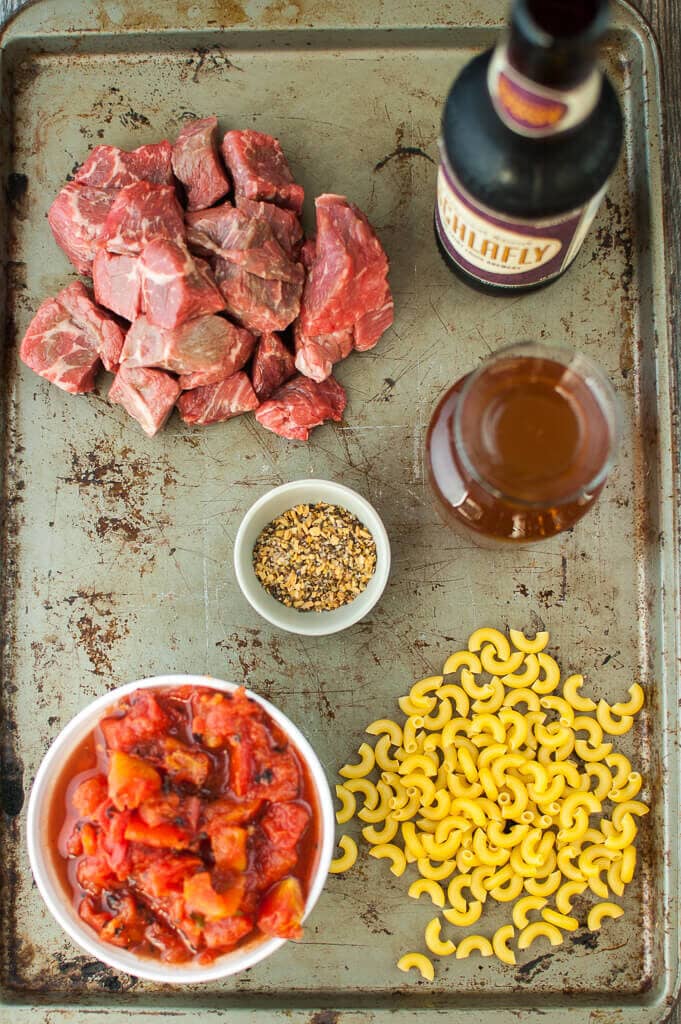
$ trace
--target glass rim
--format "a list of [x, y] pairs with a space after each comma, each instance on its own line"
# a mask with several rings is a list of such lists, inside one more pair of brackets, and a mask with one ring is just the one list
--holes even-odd
[[604, 416], [610, 434], [607, 455], [597, 473], [577, 489], [553, 500], [551, 504], [559, 507], [581, 498], [602, 486], [613, 468], [621, 435], [621, 415], [619, 401], [613, 385], [603, 369], [587, 355], [564, 344], [528, 340], [520, 342], [513, 342], [494, 351], [475, 370], [468, 374], [462, 387], [453, 417], [455, 449], [465, 471], [485, 492], [502, 501], [535, 511], [546, 510], [547, 501], [529, 501], [501, 490], [483, 475], [471, 461], [464, 438], [462, 421], [466, 400], [482, 375], [493, 365], [503, 360], [519, 356], [544, 359], [558, 364], [577, 373], [589, 389]]

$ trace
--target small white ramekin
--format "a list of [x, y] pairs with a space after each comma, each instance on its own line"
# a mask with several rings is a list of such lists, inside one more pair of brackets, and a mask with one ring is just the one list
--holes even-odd
[[[72, 719], [55, 740], [40, 765], [30, 795], [27, 820], [27, 838], [30, 863], [39, 890], [49, 910], [60, 925], [83, 950], [113, 968], [144, 979], [167, 984], [191, 984], [211, 981], [234, 974], [252, 966], [278, 950], [286, 940], [256, 936], [243, 945], [221, 956], [207, 966], [193, 963], [167, 964], [149, 957], [143, 957], [101, 941], [93, 930], [80, 919], [74, 907], [70, 892], [65, 891], [55, 866], [57, 851], [50, 848], [48, 828], [50, 805], [62, 767], [73, 751], [121, 698], [140, 688], [172, 688], [185, 685], [207, 687], [227, 692], [235, 691], [237, 684], [198, 675], [167, 675], [132, 682], [111, 691], [91, 703]], [[298, 728], [279, 710], [257, 694], [247, 691], [249, 696], [259, 703], [288, 737], [307, 767], [314, 790], [320, 835], [316, 861], [310, 879], [305, 911], [305, 917], [311, 912], [324, 886], [334, 848], [335, 819], [333, 805], [325, 772], [313, 749]]]
[[[234, 549], [234, 563], [237, 580], [244, 595], [255, 611], [272, 624], [288, 632], [312, 636], [323, 636], [344, 630], [364, 618], [381, 597], [389, 576], [390, 566], [390, 544], [383, 522], [371, 504], [357, 492], [339, 483], [318, 479], [301, 479], [274, 488], [258, 499], [245, 514], [237, 533]], [[333, 611], [301, 611], [286, 606], [269, 594], [256, 577], [252, 561], [253, 548], [260, 533], [272, 520], [295, 505], [323, 502], [343, 507], [356, 516], [371, 533], [376, 545], [377, 559], [376, 570], [365, 590], [351, 602]]]

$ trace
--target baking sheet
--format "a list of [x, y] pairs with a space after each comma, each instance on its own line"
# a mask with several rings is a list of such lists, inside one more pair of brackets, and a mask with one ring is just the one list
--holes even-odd
[[[326, 1024], [436, 1017], [450, 1011], [511, 1021], [523, 1009], [538, 1008], [579, 1021], [660, 1021], [678, 983], [678, 679], [676, 501], [660, 184], [659, 85], [656, 52], [639, 17], [620, 5], [604, 58], [626, 109], [626, 146], [609, 195], [572, 270], [549, 290], [526, 296], [482, 297], [456, 280], [441, 262], [431, 236], [436, 150], [441, 102], [456, 71], [480, 48], [492, 44], [505, 11], [492, 1], [471, 12], [466, 3], [381, 4], [249, 3], [55, 3], [27, 8], [7, 29], [2, 41], [3, 254], [8, 285], [4, 407], [4, 616], [2, 796], [6, 828], [2, 910], [4, 996], [12, 1020], [46, 1021], [67, 1005], [69, 1020], [187, 1017], [227, 1010], [230, 1021]], [[487, 961], [440, 961], [432, 986], [396, 971], [398, 953], [419, 944], [430, 909], [406, 898], [404, 884], [365, 856], [349, 876], [332, 877], [308, 925], [306, 939], [233, 980], [185, 991], [164, 989], [120, 975], [80, 954], [47, 914], [30, 876], [23, 832], [25, 797], [40, 759], [59, 729], [94, 696], [130, 679], [171, 671], [203, 671], [247, 684], [273, 701], [303, 729], [332, 775], [359, 742], [364, 724], [388, 709], [414, 678], [433, 671], [480, 624], [551, 630], [551, 648], [565, 669], [584, 671], [592, 692], [616, 701], [638, 677], [650, 698], [643, 724], [620, 744], [651, 781], [652, 814], [641, 828], [638, 872], [624, 899], [626, 916], [594, 935], [581, 931], [556, 951], [530, 949], [515, 969]], [[369, 214], [391, 259], [397, 319], [376, 350], [347, 360], [336, 373], [350, 396], [344, 422], [319, 428], [308, 445], [286, 443], [245, 418], [195, 431], [175, 419], [161, 436], [148, 440], [120, 408], [107, 404], [104, 378], [96, 396], [69, 397], [17, 364], [16, 345], [38, 303], [73, 277], [44, 217], [64, 178], [100, 140], [130, 148], [177, 133], [184, 117], [217, 113], [222, 128], [251, 126], [278, 135], [309, 198], [323, 191], [343, 192]], [[425, 486], [422, 452], [427, 420], [441, 391], [501, 344], [528, 337], [567, 342], [596, 358], [614, 381], [625, 413], [619, 463], [596, 507], [573, 531], [536, 547], [490, 553], [442, 529]], [[394, 571], [383, 599], [367, 620], [341, 635], [319, 640], [283, 635], [257, 618], [240, 594], [231, 569], [232, 544], [242, 513], [269, 486], [304, 475], [332, 477], [359, 490], [375, 504], [392, 538]], [[490, 932], [507, 912], [500, 907], [481, 922]]]

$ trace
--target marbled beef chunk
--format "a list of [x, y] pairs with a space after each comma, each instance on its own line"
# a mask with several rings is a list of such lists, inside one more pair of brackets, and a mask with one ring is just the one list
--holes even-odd
[[184, 422], [196, 425], [205, 425], [225, 421], [243, 413], [257, 408], [259, 403], [247, 374], [243, 372], [237, 372], [225, 380], [215, 384], [183, 392], [176, 402], [180, 415]]
[[172, 146], [164, 139], [162, 142], [142, 146], [132, 151], [126, 151], [114, 146], [106, 145], [96, 146], [74, 176], [76, 182], [99, 188], [118, 189], [142, 181], [170, 185], [174, 183], [171, 164]]
[[161, 370], [142, 367], [129, 367], [121, 365], [109, 392], [109, 400], [114, 403], [121, 404], [131, 416], [137, 420], [147, 435], [153, 436], [163, 427], [171, 414], [181, 389], [177, 381], [171, 376]]
[[260, 405], [255, 414], [257, 420], [261, 425], [285, 438], [308, 441], [310, 430], [329, 419], [340, 422], [346, 403], [345, 391], [332, 376], [320, 383], [315, 382], [304, 376], [298, 375], [278, 389], [269, 400]]
[[188, 210], [193, 211], [211, 207], [230, 192], [230, 183], [217, 149], [217, 118], [213, 116], [187, 122], [182, 129], [172, 149], [172, 165], [175, 176], [184, 185]]
[[234, 182], [235, 197], [243, 196], [248, 199], [267, 201], [301, 214], [304, 198], [304, 189], [295, 183], [287, 161], [280, 144], [276, 138], [254, 130], [232, 130], [225, 134], [222, 144], [222, 154]]
[[69, 313], [53, 298], [48, 298], [41, 305], [32, 320], [21, 343], [20, 350], [20, 359], [35, 372], [67, 392], [74, 394], [88, 393], [94, 389], [96, 374], [100, 364], [99, 352], [91, 336], [73, 321]]
[[118, 192], [112, 189], [102, 189], [69, 182], [61, 190], [51, 205], [48, 214], [48, 222], [56, 242], [65, 253], [79, 274], [91, 275], [93, 262], [98, 245], [104, 233], [107, 218]]

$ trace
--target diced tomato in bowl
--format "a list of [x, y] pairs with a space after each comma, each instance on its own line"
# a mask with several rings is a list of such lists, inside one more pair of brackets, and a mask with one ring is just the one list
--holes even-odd
[[[269, 955], [286, 940], [301, 937], [303, 919], [320, 894], [333, 848], [334, 814], [323, 769], [301, 733], [274, 707], [239, 687], [201, 677], [156, 678], [123, 687], [94, 702], [61, 733], [38, 772], [29, 803], [29, 854], [38, 886], [55, 918], [84, 949], [115, 967], [141, 977], [173, 983], [211, 980], [242, 970]], [[60, 833], [44, 844], [39, 826], [49, 806]]]

